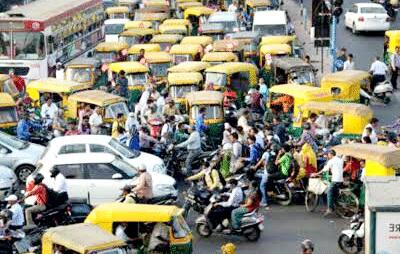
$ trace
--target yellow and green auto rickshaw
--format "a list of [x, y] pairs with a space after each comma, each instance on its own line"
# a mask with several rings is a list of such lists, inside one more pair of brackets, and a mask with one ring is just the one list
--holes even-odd
[[231, 52], [235, 54], [238, 58], [241, 63], [244, 59], [244, 45], [242, 41], [231, 39], [225, 39], [221, 40], [215, 41], [214, 40], [212, 52]]
[[203, 6], [204, 5], [200, 2], [191, 0], [186, 2], [181, 2], [177, 4], [177, 8], [175, 9], [175, 13], [178, 18], [184, 18], [184, 13], [186, 9], [190, 8]]
[[105, 10], [105, 11], [107, 15], [108, 19], [129, 19], [129, 8], [124, 6], [116, 6], [114, 7], [110, 7]]
[[128, 88], [130, 92], [129, 99], [129, 105], [138, 101], [144, 89], [148, 79], [149, 68], [144, 65], [138, 62], [134, 61], [129, 61], [127, 62], [117, 62], [110, 64], [109, 69], [114, 76], [123, 71], [125, 72], [125, 75], [128, 80]]
[[286, 44], [265, 44], [260, 47], [259, 52], [259, 56], [260, 56], [259, 60], [259, 64], [260, 66], [264, 66], [266, 62], [266, 56], [270, 56], [272, 59], [275, 58], [287, 56], [291, 56], [292, 54], [292, 49], [290, 45]]
[[200, 61], [202, 55], [203, 50], [200, 44], [188, 44], [184, 45], [178, 44], [172, 46], [169, 52], [172, 56], [173, 62], [175, 65], [186, 61]]
[[129, 45], [127, 43], [121, 42], [100, 42], [95, 48], [95, 58], [102, 63], [108, 63], [116, 61], [117, 58], [119, 54], [122, 50], [128, 49]]
[[210, 68], [210, 64], [206, 62], [194, 61], [187, 61], [185, 62], [181, 62], [180, 64], [173, 66], [168, 69], [168, 72], [174, 73], [177, 72], [196, 72], [203, 73], [209, 66]]
[[186, 112], [186, 104], [187, 106], [186, 96], [188, 93], [201, 90], [202, 87], [203, 77], [199, 72], [173, 72], [168, 74], [168, 88], [169, 94], [176, 104], [178, 104], [181, 112]]
[[1, 130], [11, 134], [16, 126], [17, 126], [18, 118], [16, 106], [16, 104], [13, 98], [10, 94], [6, 93], [0, 93], [0, 128]]
[[272, 5], [271, 0], [246, 0], [245, 2], [245, 6], [246, 10], [249, 15], [257, 11], [263, 11], [272, 9]]
[[238, 62], [238, 58], [237, 55], [232, 52], [207, 52], [203, 57], [201, 61], [209, 63], [212, 66], [221, 64], [229, 62]]
[[160, 51], [162, 52], [149, 52], [145, 53], [145, 58], [147, 63], [150, 70], [151, 75], [156, 78], [156, 81], [158, 85], [167, 83], [166, 82], [168, 73], [168, 68], [172, 67], [171, 66], [172, 60], [171, 56], [168, 53]]
[[395, 53], [395, 49], [396, 47], [400, 47], [400, 30], [390, 30], [385, 32], [384, 43], [384, 55], [383, 55], [385, 63], [388, 64], [390, 63], [390, 59], [391, 55]]
[[322, 77], [321, 82], [321, 88], [325, 89], [330, 92], [335, 100], [343, 102], [360, 102], [360, 89], [369, 89], [371, 82], [371, 76], [368, 72], [359, 70], [346, 70], [338, 72], [326, 74]]
[[291, 55], [296, 56], [294, 57], [304, 58], [304, 53], [303, 44], [299, 41], [295, 35], [278, 35], [276, 36], [265, 36], [261, 38], [260, 46], [271, 44], [288, 44], [291, 48]]
[[136, 44], [132, 46], [128, 49], [128, 59], [131, 61], [136, 61], [139, 55], [141, 49], [142, 51], [142, 49], [146, 52], [144, 53], [155, 52], [160, 52], [161, 50], [161, 48], [159, 44], [154, 43], [150, 43], [148, 44]]
[[179, 34], [185, 36], [189, 34], [189, 30], [187, 26], [186, 25], [176, 24], [177, 25], [173, 24], [171, 25], [169, 24], [161, 24], [159, 27], [159, 32], [162, 34]]
[[16, 87], [14, 83], [12, 81], [9, 76], [4, 74], [0, 74], [0, 92], [9, 94], [15, 99], [19, 96], [19, 92]]
[[168, 53], [173, 44], [178, 44], [184, 36], [177, 34], [156, 34], [158, 35], [154, 35], [152, 39], [151, 38], [150, 43], [156, 43], [160, 45], [162, 51], [167, 51]]
[[124, 26], [124, 30], [137, 29], [141, 29], [152, 28], [152, 23], [149, 21], [128, 21]]
[[311, 65], [303, 61], [302, 59], [294, 57], [282, 57], [273, 59], [272, 64], [273, 72], [274, 76], [275, 84], [283, 84], [294, 83], [302, 85], [316, 86], [315, 71]]
[[212, 37], [208, 36], [187, 36], [183, 38], [180, 44], [185, 45], [190, 44], [188, 45], [195, 44], [199, 44], [204, 48], [213, 43], [213, 41]]
[[130, 46], [141, 43], [148, 43], [151, 39], [157, 32], [154, 29], [150, 28], [131, 28], [133, 29], [126, 30], [119, 34], [119, 39], [118, 37], [119, 42], [126, 43]]
[[162, 228], [161, 233], [167, 233], [160, 239], [168, 239], [167, 245], [169, 249], [167, 253], [174, 254], [174, 253], [187, 254], [193, 253], [192, 238], [192, 234], [182, 215], [183, 210], [175, 206], [157, 205], [120, 203], [116, 202], [112, 203], [106, 203], [99, 205], [93, 209], [84, 222], [97, 225], [107, 232], [115, 234], [116, 227], [122, 223], [126, 223], [128, 228], [132, 228], [127, 231], [133, 234], [128, 237], [136, 239], [144, 244], [138, 244], [145, 249], [144, 253], [148, 253], [148, 240], [154, 228]]
[[197, 7], [193, 7], [187, 8], [184, 12], [184, 18], [189, 20], [191, 24], [192, 30], [192, 34], [190, 35], [197, 35], [198, 33], [206, 22], [208, 18], [211, 14], [215, 12], [215, 10], [204, 6], [195, 6]]
[[70, 81], [76, 82], [81, 84], [93, 86], [97, 77], [97, 70], [99, 67], [99, 61], [95, 58], [85, 58], [81, 57], [72, 60], [65, 65], [65, 80]]
[[42, 237], [41, 250], [41, 254], [68, 253], [80, 254], [111, 253], [131, 253], [131, 250], [124, 241], [109, 232], [107, 232], [100, 227], [89, 223], [81, 223], [79, 224], [75, 224], [64, 226], [59, 226], [50, 228], [45, 231]]
[[[162, 33], [160, 28], [160, 33], [169, 34], [183, 34], [183, 32], [178, 32], [179, 31], [183, 31], [181, 27], [180, 29], [179, 26], [185, 26], [187, 32], [184, 34], [190, 34], [191, 29], [189, 20], [183, 19], [167, 19], [161, 24], [167, 27], [164, 28], [165, 31], [163, 32]], [[169, 29], [168, 26], [178, 26], [174, 29], [178, 29], [177, 32], [170, 32], [173, 30], [171, 27]]]

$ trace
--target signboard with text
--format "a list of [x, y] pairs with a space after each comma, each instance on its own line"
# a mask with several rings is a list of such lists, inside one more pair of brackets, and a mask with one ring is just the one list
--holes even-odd
[[376, 223], [375, 246], [376, 254], [400, 254], [400, 212], [376, 212]]

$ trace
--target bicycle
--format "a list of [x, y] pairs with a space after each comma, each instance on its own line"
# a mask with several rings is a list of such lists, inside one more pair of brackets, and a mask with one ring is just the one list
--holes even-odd
[[[347, 219], [358, 213], [359, 209], [359, 200], [353, 191], [356, 188], [353, 186], [349, 186], [344, 188], [340, 188], [335, 204], [335, 211], [337, 215], [343, 218]], [[307, 212], [314, 212], [320, 201], [323, 195], [327, 193], [329, 182], [318, 178], [309, 178], [309, 186], [306, 192], [305, 199], [305, 206]]]

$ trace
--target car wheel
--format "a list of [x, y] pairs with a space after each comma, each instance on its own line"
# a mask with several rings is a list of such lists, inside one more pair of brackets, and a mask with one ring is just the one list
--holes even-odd
[[18, 179], [19, 180], [23, 183], [25, 183], [28, 177], [35, 169], [35, 167], [31, 165], [21, 165], [16, 169], [15, 173]]
[[352, 32], [353, 34], [357, 34], [359, 32], [356, 30], [356, 26], [355, 23], [353, 23], [352, 28]]

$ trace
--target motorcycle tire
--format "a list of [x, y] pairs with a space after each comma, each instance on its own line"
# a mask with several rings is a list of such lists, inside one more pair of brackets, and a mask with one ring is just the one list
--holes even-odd
[[359, 201], [356, 195], [350, 191], [346, 190], [342, 190], [337, 198], [335, 210], [337, 215], [341, 217], [341, 218], [348, 219], [352, 218], [352, 216], [358, 213], [359, 209]]
[[291, 204], [292, 200], [292, 193], [288, 185], [286, 184], [284, 184], [284, 190], [283, 190], [285, 195], [286, 195], [287, 198], [283, 200], [284, 199], [276, 199], [276, 202], [281, 205], [283, 206], [287, 206]]
[[339, 247], [344, 253], [349, 254], [354, 254], [359, 253], [358, 248], [356, 243], [353, 239], [348, 236], [344, 234], [342, 234], [339, 236], [338, 243]]
[[245, 230], [244, 233], [244, 235], [248, 241], [252, 242], [256, 242], [260, 238], [261, 232], [258, 227], [253, 227]]
[[391, 101], [392, 100], [388, 97], [384, 97], [383, 102], [385, 105], [389, 104]]
[[196, 230], [199, 235], [203, 237], [207, 238], [212, 235], [212, 230], [209, 226], [208, 224], [204, 223], [198, 223], [200, 224], [196, 224]]
[[314, 212], [318, 204], [319, 200], [319, 195], [316, 194], [312, 192], [308, 191], [307, 191], [305, 195], [305, 203], [306, 211], [309, 212]]

